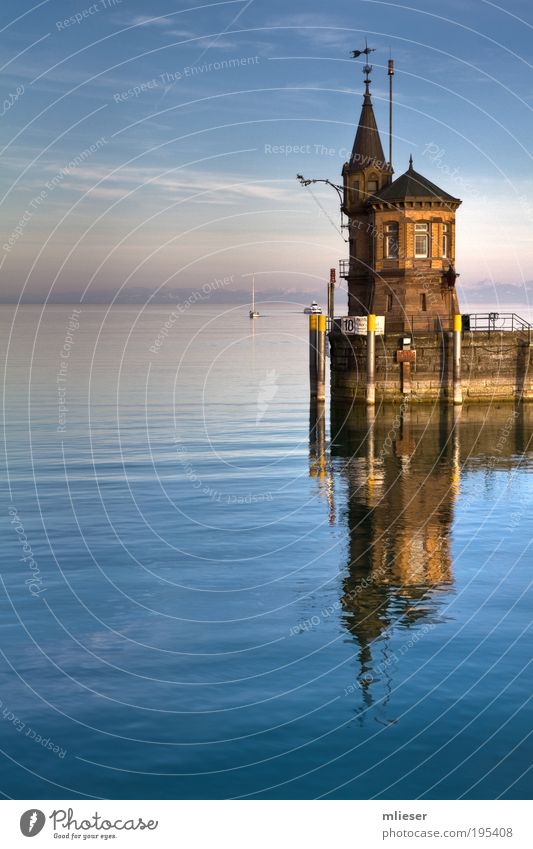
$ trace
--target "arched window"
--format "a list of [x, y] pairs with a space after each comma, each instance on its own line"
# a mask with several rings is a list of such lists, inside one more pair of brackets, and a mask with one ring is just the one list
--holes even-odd
[[399, 227], [398, 222], [388, 222], [385, 226], [385, 258], [392, 259], [397, 259], [399, 254]]
[[425, 258], [429, 257], [429, 224], [426, 222], [416, 222], [414, 227], [415, 231], [414, 243], [415, 253], [415, 257], [420, 258]]

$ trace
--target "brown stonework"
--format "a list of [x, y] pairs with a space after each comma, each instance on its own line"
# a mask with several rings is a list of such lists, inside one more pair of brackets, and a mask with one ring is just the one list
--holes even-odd
[[[341, 264], [341, 274], [347, 281], [349, 315], [377, 315], [385, 318], [385, 334], [375, 338], [375, 402], [400, 402], [406, 398], [421, 402], [447, 401], [458, 404], [499, 400], [533, 400], [533, 372], [531, 368], [531, 328], [524, 321], [505, 332], [468, 331], [462, 334], [462, 355], [456, 358], [455, 393], [453, 382], [453, 340], [454, 318], [460, 311], [456, 290], [455, 254], [456, 212], [462, 201], [441, 189], [415, 170], [411, 156], [408, 170], [393, 181], [392, 164], [385, 161], [366, 78], [366, 91], [351, 157], [343, 168], [343, 212], [347, 216], [350, 251], [349, 261]], [[367, 393], [367, 340], [365, 336], [344, 336], [336, 323], [330, 334], [331, 352], [331, 396], [333, 401], [360, 401], [373, 405], [373, 380]], [[416, 352], [399, 356], [398, 350]], [[459, 349], [456, 333], [456, 354]]]
[[[494, 400], [533, 400], [533, 350], [524, 332], [468, 332], [463, 334], [462, 347], [462, 377], [464, 402], [488, 402]], [[411, 401], [418, 402], [449, 401], [452, 395], [452, 333], [415, 334], [412, 346], [416, 352], [416, 362], [411, 365]], [[338, 331], [330, 334], [331, 350], [331, 392], [335, 400], [364, 401], [366, 386], [366, 336], [345, 336]], [[404, 398], [401, 383], [401, 363], [397, 362], [396, 352], [401, 349], [401, 336], [394, 333], [376, 337], [376, 401], [399, 402]]]
[[[342, 171], [344, 191], [343, 212], [347, 215], [350, 252], [349, 266], [345, 274], [348, 284], [348, 311], [351, 316], [372, 313], [385, 316], [386, 332], [401, 332], [408, 327], [452, 329], [453, 317], [459, 310], [455, 286], [455, 213], [461, 201], [445, 192], [415, 171], [411, 159], [408, 171], [392, 182], [393, 166], [385, 161], [370, 96], [366, 91], [351, 158], [344, 166]], [[423, 251], [415, 251], [416, 224], [425, 225], [427, 232], [419, 234], [425, 247]], [[444, 243], [445, 227], [448, 235]], [[397, 238], [390, 235], [397, 232]]]

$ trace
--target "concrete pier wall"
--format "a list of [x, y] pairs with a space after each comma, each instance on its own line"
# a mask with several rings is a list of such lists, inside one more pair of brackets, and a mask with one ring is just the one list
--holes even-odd
[[[484, 402], [495, 400], [533, 400], [533, 348], [526, 332], [464, 332], [462, 348], [463, 403]], [[411, 365], [411, 396], [413, 401], [428, 402], [439, 400], [451, 401], [453, 396], [453, 342], [451, 333], [414, 335], [412, 347], [416, 350], [416, 363]], [[365, 401], [366, 381], [366, 337], [343, 334], [336, 330], [330, 334], [331, 356], [331, 400]], [[399, 401], [406, 396], [402, 393], [401, 364], [396, 361], [396, 353], [402, 346], [402, 337], [395, 333], [376, 337], [376, 401]]]

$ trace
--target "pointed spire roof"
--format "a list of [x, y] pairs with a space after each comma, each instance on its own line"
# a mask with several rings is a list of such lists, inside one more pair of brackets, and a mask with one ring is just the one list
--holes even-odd
[[367, 89], [365, 95], [349, 165], [353, 168], [362, 168], [372, 164], [381, 171], [389, 170], [389, 166], [385, 159], [367, 83]]

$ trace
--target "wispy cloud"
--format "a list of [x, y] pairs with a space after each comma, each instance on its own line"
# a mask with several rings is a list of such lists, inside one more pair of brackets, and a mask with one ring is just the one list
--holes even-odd
[[237, 45], [235, 41], [218, 36], [216, 33], [204, 36], [196, 33], [185, 30], [169, 30], [168, 34], [179, 38], [188, 39], [195, 39], [193, 47], [201, 47], [229, 49], [235, 49]]
[[167, 17], [153, 17], [141, 15], [135, 15], [130, 21], [130, 25], [135, 26], [144, 26], [167, 27], [172, 23], [172, 19]]
[[269, 22], [272, 27], [287, 27], [294, 28], [297, 34], [313, 45], [327, 48], [348, 49], [352, 43], [355, 35], [352, 29], [345, 29], [342, 21], [332, 16], [320, 13], [298, 13], [281, 16]]
[[[125, 167], [115, 172], [107, 166], [86, 164], [78, 168], [73, 169], [61, 184], [61, 189], [79, 192], [90, 192], [92, 197], [120, 198], [135, 190], [145, 192], [160, 192], [178, 199], [199, 195], [198, 202], [222, 205], [236, 204], [240, 201], [277, 202], [293, 200], [294, 192], [282, 185], [282, 181], [258, 181], [235, 174], [189, 169], [182, 171], [161, 173], [157, 168]], [[63, 167], [61, 163], [49, 162], [43, 170], [47, 173], [56, 174]], [[33, 186], [29, 180], [26, 185], [26, 189], [34, 191], [42, 182]]]
[[134, 15], [132, 16], [122, 16], [121, 23], [125, 26], [131, 26], [165, 28], [175, 23], [173, 15], [158, 16], [156, 17], [145, 15]]

